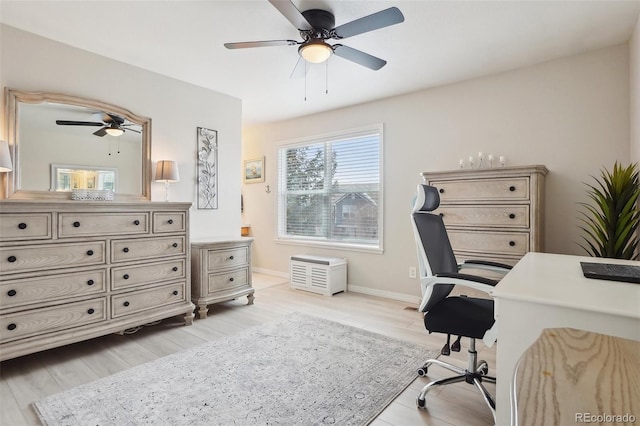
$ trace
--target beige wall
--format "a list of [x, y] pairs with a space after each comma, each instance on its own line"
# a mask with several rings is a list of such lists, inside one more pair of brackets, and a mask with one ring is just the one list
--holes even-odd
[[635, 29], [629, 44], [630, 58], [630, 98], [631, 140], [631, 161], [640, 163], [640, 15], [635, 25]]
[[[361, 291], [413, 300], [419, 295], [418, 280], [408, 278], [408, 268], [417, 264], [409, 218], [410, 203], [420, 172], [457, 168], [459, 159], [482, 152], [506, 156], [509, 165], [545, 164], [550, 171], [547, 177], [546, 214], [546, 250], [558, 253], [579, 253], [576, 202], [584, 200], [584, 183], [592, 175], [598, 175], [602, 166], [610, 167], [616, 160], [629, 161], [629, 45], [624, 44], [527, 68], [306, 117], [243, 129], [243, 158], [266, 155], [266, 180], [264, 184], [243, 185], [245, 210], [243, 221], [251, 224], [254, 238], [254, 266], [260, 269], [287, 273], [289, 256], [296, 253], [330, 254], [348, 258], [349, 285]], [[276, 218], [276, 142], [380, 122], [384, 123], [385, 135], [384, 168], [385, 180], [384, 235], [385, 249], [383, 255], [280, 244], [274, 241]], [[265, 185], [270, 185], [275, 191], [266, 194]], [[338, 92], [327, 96], [341, 96]]]
[[[121, 106], [135, 113], [152, 118], [152, 161], [169, 159], [178, 161], [181, 181], [170, 186], [170, 201], [195, 202], [196, 128], [203, 127], [218, 130], [219, 140], [219, 210], [191, 210], [191, 234], [198, 237], [228, 235], [235, 236], [240, 234], [240, 188], [239, 169], [241, 145], [241, 100], [166, 77], [3, 25], [0, 29], [0, 85], [21, 90], [55, 92], [90, 98]], [[164, 183], [152, 183], [152, 201], [164, 201]], [[0, 135], [6, 136], [5, 113], [0, 117]]]

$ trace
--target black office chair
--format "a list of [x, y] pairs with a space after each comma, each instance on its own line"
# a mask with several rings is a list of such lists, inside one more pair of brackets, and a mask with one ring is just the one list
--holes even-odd
[[[436, 386], [464, 382], [475, 385], [481, 392], [495, 419], [495, 402], [482, 383], [483, 381], [495, 383], [495, 377], [488, 376], [488, 364], [484, 361], [477, 361], [477, 354], [475, 350], [475, 339], [482, 338], [489, 346], [495, 342], [494, 300], [462, 296], [449, 296], [456, 284], [489, 293], [498, 281], [480, 276], [459, 273], [462, 269], [469, 268], [494, 271], [504, 275], [512, 266], [493, 262], [479, 261], [468, 261], [458, 264], [451, 246], [443, 220], [440, 215], [432, 213], [441, 203], [437, 188], [426, 185], [418, 185], [412, 216], [412, 220], [417, 247], [422, 297], [420, 312], [424, 312], [424, 321], [427, 331], [447, 334], [447, 342], [441, 351], [443, 356], [460, 349], [460, 337], [470, 337], [468, 364], [466, 370], [436, 359], [429, 359], [418, 371], [418, 375], [426, 375], [429, 366], [435, 364], [457, 373], [457, 376], [436, 380], [424, 386], [417, 399], [417, 406], [422, 409], [426, 408], [426, 394]], [[449, 345], [451, 335], [459, 336], [453, 345]]]

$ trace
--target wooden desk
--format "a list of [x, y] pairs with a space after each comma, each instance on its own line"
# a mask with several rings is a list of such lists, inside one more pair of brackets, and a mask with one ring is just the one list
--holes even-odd
[[631, 424], [640, 419], [640, 342], [606, 335], [568, 328], [545, 329], [541, 336], [524, 354], [518, 365], [514, 384], [518, 426], [544, 426], [577, 424], [591, 422], [592, 416], [604, 415], [602, 423]]
[[523, 353], [541, 334], [544, 329], [567, 327], [640, 341], [640, 284], [587, 279], [583, 276], [579, 261], [631, 264], [639, 266], [640, 262], [530, 252], [524, 256], [494, 289], [493, 293], [496, 303], [495, 315], [498, 322], [498, 340], [496, 364], [497, 383], [496, 388], [497, 424], [501, 426], [517, 423], [510, 413], [515, 412], [512, 383], [517, 363]]

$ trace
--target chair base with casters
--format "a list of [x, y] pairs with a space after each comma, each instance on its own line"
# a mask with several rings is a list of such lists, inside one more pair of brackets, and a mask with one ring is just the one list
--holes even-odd
[[424, 386], [417, 398], [417, 407], [421, 409], [426, 409], [426, 396], [429, 391], [435, 387], [445, 385], [462, 382], [474, 385], [480, 392], [491, 411], [495, 423], [496, 417], [495, 406], [495, 401], [482, 383], [484, 381], [496, 384], [496, 378], [488, 375], [488, 365], [486, 361], [482, 360], [478, 361], [475, 349], [475, 339], [471, 338], [470, 343], [468, 363], [467, 369], [462, 368], [436, 359], [429, 359], [418, 371], [418, 376], [427, 376], [428, 368], [432, 365], [437, 365], [454, 372], [457, 376], [447, 377], [433, 381]]

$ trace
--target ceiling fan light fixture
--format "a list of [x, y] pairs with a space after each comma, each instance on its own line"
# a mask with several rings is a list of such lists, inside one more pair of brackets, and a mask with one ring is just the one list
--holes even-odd
[[328, 44], [321, 40], [312, 40], [308, 42], [303, 44], [299, 48], [299, 52], [300, 56], [308, 62], [317, 64], [321, 63], [325, 61], [330, 57], [333, 52], [332, 47]]
[[105, 129], [105, 131], [108, 135], [117, 137], [118, 136], [122, 135], [124, 132], [124, 130], [118, 127], [113, 126]]

